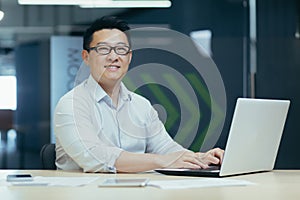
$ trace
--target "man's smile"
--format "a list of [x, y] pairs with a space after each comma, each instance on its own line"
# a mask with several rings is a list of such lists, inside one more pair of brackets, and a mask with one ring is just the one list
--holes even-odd
[[116, 69], [120, 68], [120, 66], [114, 65], [108, 65], [104, 66], [104, 68], [109, 69]]
[[116, 65], [105, 65], [104, 68], [120, 68], [120, 66]]

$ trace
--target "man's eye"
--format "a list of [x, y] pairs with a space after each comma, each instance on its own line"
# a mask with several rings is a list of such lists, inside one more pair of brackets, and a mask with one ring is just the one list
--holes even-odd
[[122, 47], [117, 47], [117, 50], [120, 51], [126, 51], [126, 49]]
[[124, 47], [116, 47], [116, 50], [120, 52], [127, 52], [128, 50], [128, 48]]
[[108, 47], [99, 47], [98, 46], [97, 51], [102, 52], [106, 52], [110, 50], [110, 48]]

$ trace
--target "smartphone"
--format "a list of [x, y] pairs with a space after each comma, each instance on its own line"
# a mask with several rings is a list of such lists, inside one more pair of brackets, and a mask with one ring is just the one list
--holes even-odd
[[97, 186], [102, 187], [141, 187], [146, 186], [146, 185], [149, 180], [150, 179], [144, 178], [132, 178], [128, 179], [122, 178], [110, 178], [106, 179], [101, 183]]
[[33, 178], [31, 174], [11, 174], [7, 175], [7, 182], [18, 182], [29, 181], [33, 181]]

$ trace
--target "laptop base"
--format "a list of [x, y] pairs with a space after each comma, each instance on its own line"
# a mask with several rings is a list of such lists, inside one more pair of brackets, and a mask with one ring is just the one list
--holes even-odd
[[159, 173], [167, 175], [182, 176], [189, 176], [206, 177], [220, 177], [219, 174], [220, 170], [206, 169], [171, 169], [156, 169], [155, 171]]

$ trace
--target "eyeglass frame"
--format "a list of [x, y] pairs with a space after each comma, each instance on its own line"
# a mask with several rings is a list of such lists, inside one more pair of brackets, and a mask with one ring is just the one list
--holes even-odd
[[[89, 51], [94, 50], [97, 54], [102, 55], [106, 55], [110, 54], [113, 49], [114, 51], [117, 55], [121, 55], [123, 56], [128, 55], [131, 51], [131, 47], [127, 45], [124, 45], [120, 46], [122, 45], [113, 46], [100, 44], [98, 45], [97, 45], [93, 47], [88, 48], [87, 50]], [[108, 47], [111, 49], [107, 52], [109, 53], [103, 54], [98, 52], [97, 49], [99, 47], [102, 46]], [[124, 47], [128, 48], [128, 51], [124, 54], [120, 54], [116, 52], [116, 48], [118, 47]]]

